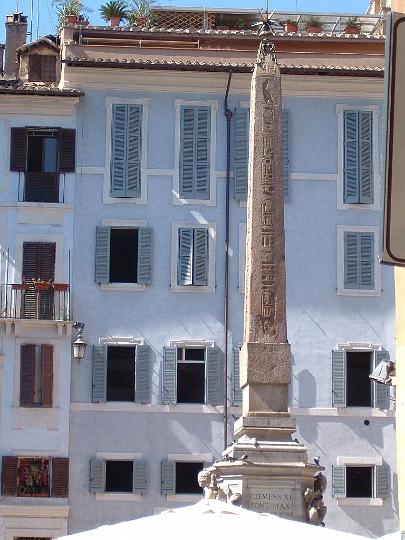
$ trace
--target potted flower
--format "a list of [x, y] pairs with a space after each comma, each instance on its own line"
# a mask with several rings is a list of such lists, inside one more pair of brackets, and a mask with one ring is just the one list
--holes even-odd
[[312, 16], [305, 20], [305, 28], [308, 33], [319, 33], [322, 31], [323, 27], [322, 23], [319, 17], [313, 16]]
[[119, 26], [121, 20], [127, 18], [127, 11], [128, 7], [127, 3], [121, 0], [111, 0], [104, 4], [100, 8], [100, 13], [102, 17], [105, 21], [110, 21], [111, 27]]
[[345, 33], [350, 34], [360, 34], [361, 30], [361, 23], [358, 19], [357, 17], [351, 17], [347, 19], [345, 29]]
[[152, 7], [155, 3], [155, 0], [133, 0], [133, 8], [128, 11], [126, 18], [130, 24], [140, 28], [151, 26], [153, 19], [151, 11]]
[[294, 33], [298, 31], [298, 22], [295, 20], [289, 18], [282, 22], [282, 23], [284, 27], [284, 31], [288, 33]]

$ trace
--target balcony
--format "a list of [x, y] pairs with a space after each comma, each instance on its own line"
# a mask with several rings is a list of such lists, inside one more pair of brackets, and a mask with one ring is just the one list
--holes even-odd
[[54, 321], [67, 321], [71, 320], [70, 306], [70, 288], [68, 284], [34, 284], [31, 283], [27, 284], [14, 284], [0, 285], [0, 319], [28, 319]]
[[[18, 195], [19, 202], [33, 202], [56, 203], [64, 203], [65, 180], [64, 176], [57, 173], [27, 172], [20, 177], [19, 196]], [[60, 182], [60, 176], [63, 176], [62, 182]]]

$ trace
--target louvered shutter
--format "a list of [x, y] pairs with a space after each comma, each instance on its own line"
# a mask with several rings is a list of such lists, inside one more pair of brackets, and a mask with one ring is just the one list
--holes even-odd
[[133, 492], [142, 494], [146, 492], [148, 480], [148, 476], [149, 468], [147, 462], [138, 460], [134, 460], [133, 465]]
[[218, 348], [214, 347], [215, 348], [208, 347], [206, 350], [206, 392], [205, 390], [207, 404], [216, 405], [220, 405], [220, 353]]
[[139, 197], [141, 193], [141, 143], [142, 107], [138, 105], [128, 105], [127, 126], [127, 156], [126, 179], [126, 197]]
[[96, 246], [95, 269], [95, 281], [98, 283], [109, 283], [110, 250], [110, 227], [97, 227], [96, 232]]
[[232, 401], [234, 406], [238, 406], [242, 405], [242, 391], [240, 385], [240, 351], [238, 347], [233, 350], [233, 360], [232, 383]]
[[148, 227], [140, 227], [138, 230], [138, 265], [137, 280], [139, 284], [151, 284], [152, 262], [152, 229]]
[[39, 258], [40, 244], [33, 242], [23, 242], [23, 258], [22, 273], [23, 281], [29, 281], [39, 277]]
[[53, 346], [45, 344], [41, 346], [41, 379], [42, 401], [42, 405], [45, 407], [52, 407], [52, 400], [53, 378]]
[[193, 232], [193, 281], [193, 285], [204, 286], [208, 285], [208, 251], [209, 233], [208, 229], [199, 228], [195, 228]]
[[[374, 406], [381, 409], [390, 409], [390, 386], [372, 381], [374, 397]], [[389, 361], [390, 357], [389, 352], [385, 350], [377, 351], [376, 350], [375, 355], [374, 368], [383, 360]]]
[[47, 243], [39, 243], [39, 274], [36, 276], [45, 281], [49, 281], [53, 282], [55, 277], [55, 265], [56, 243]]
[[176, 403], [177, 399], [177, 347], [164, 347], [163, 358], [163, 403], [168, 404], [172, 404]]
[[104, 460], [92, 459], [90, 462], [90, 473], [89, 490], [90, 492], [99, 493], [104, 492], [105, 488], [105, 464]]
[[51, 492], [51, 496], [55, 497], [59, 497], [63, 498], [68, 497], [69, 475], [69, 458], [52, 458], [52, 477]]
[[195, 198], [195, 189], [194, 185], [196, 156], [195, 155], [195, 122], [196, 110], [192, 107], [181, 107], [181, 122], [180, 145], [180, 197], [185, 198]]
[[345, 466], [332, 466], [332, 497], [346, 497], [346, 471]]
[[75, 172], [75, 153], [76, 133], [76, 129], [60, 129], [59, 162], [59, 169], [61, 173]]
[[288, 197], [289, 187], [289, 117], [288, 110], [284, 109], [282, 111], [282, 165], [283, 181], [283, 185], [284, 197]]
[[92, 384], [92, 402], [102, 402], [106, 401], [107, 357], [107, 350], [105, 346], [93, 346]]
[[162, 461], [161, 466], [161, 494], [166, 495], [175, 494], [176, 490], [176, 484], [175, 473], [176, 475], [175, 466], [175, 462], [171, 461]]
[[375, 466], [375, 483], [376, 487], [375, 492], [375, 496], [379, 498], [384, 498], [388, 496], [389, 492], [389, 468], [386, 464], [381, 466]]
[[243, 200], [247, 198], [248, 176], [249, 148], [249, 109], [243, 108], [236, 108], [234, 115], [235, 120], [234, 125], [234, 198], [238, 200]]
[[344, 289], [360, 289], [360, 278], [359, 274], [360, 270], [360, 265], [359, 240], [358, 233], [352, 232], [344, 232]]
[[374, 289], [374, 233], [359, 233], [359, 244], [358, 250], [360, 254], [360, 274], [359, 279], [360, 285], [359, 289]]
[[332, 353], [332, 406], [337, 407], [346, 407], [346, 356], [344, 351], [337, 350], [333, 350]]
[[373, 200], [372, 155], [372, 111], [359, 111], [359, 156], [358, 160], [359, 168], [359, 178], [360, 182], [359, 189], [359, 202], [365, 204], [372, 204]]
[[344, 203], [360, 203], [359, 182], [360, 181], [359, 174], [359, 134], [358, 115], [356, 111], [344, 111], [344, 141], [343, 145], [344, 155], [344, 193], [343, 197]]
[[126, 197], [126, 191], [127, 145], [127, 117], [128, 111], [126, 105], [122, 104], [114, 104], [112, 108], [112, 139], [111, 162], [110, 170], [111, 174], [111, 195], [114, 197]]
[[26, 172], [27, 154], [27, 128], [11, 128], [10, 155], [10, 171]]
[[146, 345], [138, 345], [136, 348], [135, 377], [135, 402], [140, 403], [150, 403], [150, 364], [151, 360], [150, 355], [150, 347]]
[[20, 406], [33, 406], [34, 402], [34, 388], [35, 366], [35, 345], [31, 344], [21, 345], [20, 374]]
[[193, 281], [193, 228], [180, 228], [178, 231], [178, 237], [179, 241], [178, 252], [177, 277], [178, 285], [191, 285]]
[[197, 122], [196, 157], [196, 182], [195, 195], [196, 199], [209, 199], [210, 177], [210, 122], [211, 112], [209, 107], [199, 107], [197, 113]]
[[17, 492], [17, 484], [18, 462], [18, 457], [12, 456], [2, 456], [2, 496], [16, 496]]

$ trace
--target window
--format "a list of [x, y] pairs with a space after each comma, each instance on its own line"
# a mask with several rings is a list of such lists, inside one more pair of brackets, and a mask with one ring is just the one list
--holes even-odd
[[104, 345], [102, 346], [95, 346], [93, 352], [93, 374], [92, 399], [94, 402], [115, 401], [122, 401], [142, 403], [150, 403], [150, 347], [145, 345], [129, 346], [120, 346]]
[[89, 488], [91, 492], [98, 493], [145, 493], [147, 487], [149, 470], [148, 464], [144, 461], [137, 459], [92, 459], [90, 463], [90, 483]]
[[141, 197], [141, 178], [142, 134], [142, 115], [143, 109], [141, 105], [131, 104], [112, 104], [112, 111], [111, 140], [111, 160], [110, 164], [111, 184], [111, 189], [110, 193], [112, 197], [123, 198]]
[[56, 57], [49, 55], [41, 55], [33, 54], [29, 56], [29, 81], [32, 82], [38, 81], [41, 82], [56, 82]]
[[26, 344], [21, 346], [20, 377], [20, 406], [25, 407], [52, 407], [53, 368], [53, 349], [52, 345], [42, 345]]
[[199, 347], [165, 347], [164, 351], [163, 368], [163, 399], [164, 403], [202, 403], [218, 405], [220, 401], [220, 361], [219, 350], [214, 347]]
[[[22, 280], [26, 287], [21, 296], [21, 314], [22, 318], [43, 319], [52, 320], [54, 316], [54, 290], [45, 284], [54, 282], [55, 274], [55, 260], [56, 244], [48, 242], [23, 242]], [[40, 283], [36, 284], [37, 281], [45, 282], [42, 289]]]
[[41, 202], [56, 203], [61, 199], [59, 181], [60, 173], [75, 172], [75, 130], [67, 129], [37, 127], [39, 128], [11, 128], [11, 160], [10, 167], [11, 171], [25, 172], [25, 179], [22, 200], [28, 202]]
[[193, 285], [204, 286], [208, 286], [209, 234], [208, 228], [179, 228], [178, 233], [178, 257], [177, 284], [183, 286]]
[[162, 494], [168, 495], [175, 494], [196, 494], [201, 495], [202, 489], [198, 483], [198, 474], [204, 467], [204, 462], [189, 462], [183, 461], [179, 462], [171, 461], [164, 461], [161, 465], [161, 485]]
[[369, 376], [375, 367], [383, 360], [389, 359], [389, 354], [386, 350], [377, 351], [365, 350], [361, 351], [347, 350], [336, 350], [332, 352], [332, 405], [336, 407], [377, 407], [383, 409], [389, 409], [389, 387], [370, 380]]
[[2, 461], [2, 496], [34, 497], [68, 497], [69, 462], [68, 458], [17, 457], [13, 456], [3, 456]]
[[387, 496], [389, 492], [389, 470], [387, 466], [383, 465], [372, 465], [365, 464], [357, 465], [355, 464], [351, 465], [347, 464], [339, 466], [333, 466], [332, 473], [332, 491], [334, 497], [359, 498], [383, 498]]
[[113, 283], [128, 284], [150, 284], [152, 268], [151, 266], [152, 248], [152, 230], [147, 227], [132, 228], [120, 227], [97, 227], [96, 248], [96, 282], [103, 284]]

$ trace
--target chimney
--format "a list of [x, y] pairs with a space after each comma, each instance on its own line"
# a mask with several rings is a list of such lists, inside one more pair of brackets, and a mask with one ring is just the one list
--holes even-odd
[[4, 73], [6, 77], [18, 77], [18, 66], [16, 50], [26, 43], [27, 29], [27, 17], [21, 13], [14, 13], [6, 17], [6, 37], [5, 50]]

